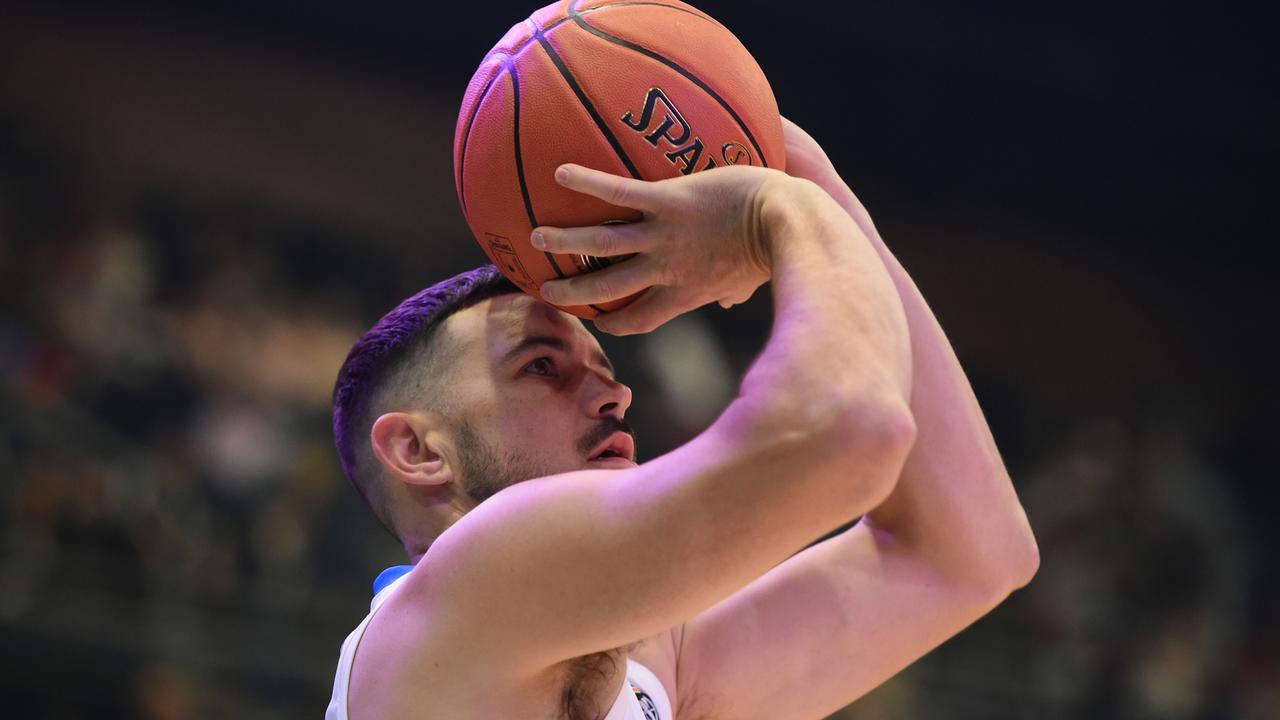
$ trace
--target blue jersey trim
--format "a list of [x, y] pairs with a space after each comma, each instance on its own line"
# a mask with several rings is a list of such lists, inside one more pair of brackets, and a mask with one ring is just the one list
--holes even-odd
[[373, 592], [375, 596], [393, 582], [411, 571], [415, 567], [412, 565], [398, 565], [386, 569], [378, 575], [373, 584]]

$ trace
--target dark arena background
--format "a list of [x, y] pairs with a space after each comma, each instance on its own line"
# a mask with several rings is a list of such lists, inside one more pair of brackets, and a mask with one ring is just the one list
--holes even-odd
[[[371, 578], [403, 557], [342, 478], [328, 427], [333, 374], [358, 333], [406, 294], [484, 260], [463, 222], [452, 183], [451, 142], [462, 91], [485, 50], [535, 6], [516, 2], [456, 3], [208, 2], [0, 2], [0, 715], [27, 718], [317, 718], [327, 705], [340, 641], [367, 612]], [[1035, 582], [978, 623], [835, 718], [1241, 718], [1280, 719], [1280, 579], [1273, 505], [1274, 354], [1260, 341], [1275, 333], [1273, 264], [1277, 99], [1267, 23], [1220, 5], [714, 2], [696, 3], [734, 30], [768, 73], [783, 111], [823, 143], [936, 310], [973, 381], [1037, 534], [1043, 562]], [[644, 459], [680, 444], [716, 416], [769, 329], [767, 291], [740, 309], [705, 308], [647, 336], [603, 342], [637, 397], [632, 412]]]

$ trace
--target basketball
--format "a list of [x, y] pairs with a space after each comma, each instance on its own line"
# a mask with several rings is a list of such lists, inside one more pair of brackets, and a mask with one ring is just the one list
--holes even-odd
[[[536, 298], [542, 282], [599, 269], [610, 264], [610, 259], [548, 253], [533, 248], [529, 236], [536, 225], [571, 227], [640, 220], [640, 213], [571, 191], [554, 182], [554, 170], [569, 161], [619, 175], [653, 181], [736, 163], [784, 169], [782, 128], [776, 101], [764, 73], [740, 41], [718, 21], [679, 0], [569, 0], [548, 5], [510, 29], [484, 59], [469, 84], [459, 114], [454, 143], [455, 184], [467, 223], [486, 255], [519, 287]], [[560, 308], [585, 319], [619, 308], [633, 298], [628, 298], [606, 304]]]

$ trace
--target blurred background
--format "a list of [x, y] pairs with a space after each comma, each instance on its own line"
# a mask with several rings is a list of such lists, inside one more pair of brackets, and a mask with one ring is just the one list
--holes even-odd
[[[413, 291], [485, 260], [463, 223], [453, 186], [450, 143], [461, 92], [487, 48], [534, 7], [526, 3], [152, 2], [0, 2], [0, 690], [8, 716], [38, 718], [303, 718], [323, 715], [341, 640], [367, 612], [372, 577], [404, 557], [342, 478], [328, 428], [332, 379], [351, 342], [377, 317]], [[934, 307], [973, 381], [1039, 537], [1043, 566], [1034, 582], [991, 615], [837, 716], [841, 718], [1280, 718], [1280, 573], [1271, 554], [1280, 544], [1270, 504], [1274, 358], [1255, 339], [1272, 333], [1270, 266], [1259, 257], [1277, 236], [1261, 212], [1276, 197], [1277, 93], [1260, 20], [1223, 8], [1127, 4], [788, 3], [709, 0], [698, 4], [738, 33], [769, 75], [783, 112], [818, 137]], [[764, 292], [743, 308], [695, 312], [649, 336], [603, 342], [637, 397], [632, 412], [644, 458], [687, 440], [718, 413], [767, 333], [771, 308]]]

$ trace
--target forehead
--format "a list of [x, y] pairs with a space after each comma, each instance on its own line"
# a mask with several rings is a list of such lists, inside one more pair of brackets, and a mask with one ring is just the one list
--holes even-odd
[[578, 318], [543, 303], [523, 293], [510, 293], [486, 299], [454, 314], [447, 322], [448, 331], [455, 341], [462, 355], [477, 358], [480, 354], [495, 361], [527, 337], [549, 336], [584, 345], [594, 354], [604, 355], [599, 343]]

